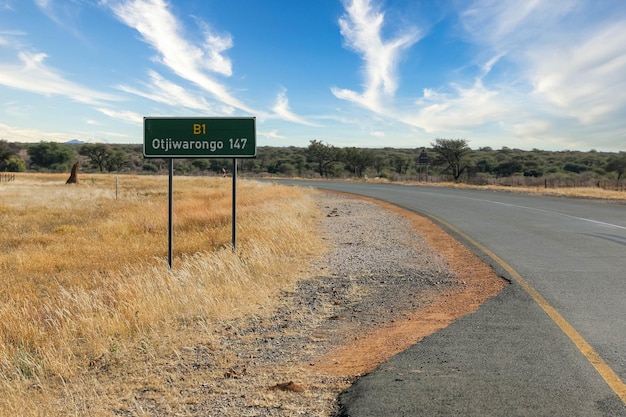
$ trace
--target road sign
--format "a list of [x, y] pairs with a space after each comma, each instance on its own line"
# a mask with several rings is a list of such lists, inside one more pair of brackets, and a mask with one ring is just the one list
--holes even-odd
[[421, 164], [428, 164], [429, 162], [428, 156], [425, 150], [423, 149], [420, 155], [419, 154], [418, 163]]
[[144, 117], [144, 156], [148, 158], [251, 158], [256, 157], [256, 130], [254, 117], [226, 118], [198, 118], [184, 117], [176, 118], [154, 117]]

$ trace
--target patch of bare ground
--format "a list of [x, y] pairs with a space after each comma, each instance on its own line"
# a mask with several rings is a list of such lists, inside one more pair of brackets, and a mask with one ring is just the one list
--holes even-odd
[[361, 375], [430, 334], [445, 327], [456, 319], [475, 310], [487, 299], [500, 291], [507, 283], [468, 250], [427, 219], [389, 205], [341, 195], [320, 193], [317, 198], [325, 216], [320, 226], [328, 243], [328, 253], [305, 270], [294, 267], [294, 274], [303, 275], [296, 288], [277, 294], [277, 308], [261, 308], [255, 316], [217, 323], [202, 321], [181, 323], [179, 329], [166, 335], [153, 334], [131, 352], [121, 355], [119, 360], [103, 360], [90, 363], [80, 386], [88, 393], [67, 385], [59, 402], [71, 415], [152, 416], [332, 416], [337, 412], [336, 401], [338, 394]]
[[425, 301], [423, 308], [402, 311], [401, 316], [375, 328], [364, 329], [362, 333], [354, 335], [353, 341], [333, 348], [329, 353], [318, 359], [316, 366], [320, 371], [335, 375], [355, 377], [371, 371], [392, 356], [405, 350], [425, 337], [447, 326], [457, 319], [476, 310], [485, 301], [502, 290], [508, 283], [496, 275], [493, 269], [430, 220], [393, 205], [376, 201], [374, 202], [410, 221], [414, 231], [420, 235], [431, 249], [443, 257], [455, 279], [454, 285], [444, 286], [436, 291], [424, 291]]

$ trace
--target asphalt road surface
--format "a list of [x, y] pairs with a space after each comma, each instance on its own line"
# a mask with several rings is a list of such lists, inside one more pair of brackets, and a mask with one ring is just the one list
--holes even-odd
[[428, 337], [360, 379], [340, 397], [343, 417], [437, 416], [626, 416], [626, 242], [626, 205], [575, 199], [518, 195], [513, 193], [445, 188], [360, 183], [280, 181], [284, 183], [350, 192], [383, 200], [433, 218], [513, 283], [474, 313], [464, 317], [445, 329]]

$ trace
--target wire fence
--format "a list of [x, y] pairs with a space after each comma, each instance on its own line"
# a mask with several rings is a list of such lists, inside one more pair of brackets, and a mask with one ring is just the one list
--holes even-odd
[[15, 181], [15, 173], [0, 173], [0, 183], [3, 182], [10, 182]]

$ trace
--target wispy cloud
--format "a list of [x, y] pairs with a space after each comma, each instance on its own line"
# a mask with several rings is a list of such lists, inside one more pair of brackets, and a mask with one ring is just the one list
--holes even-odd
[[465, 40], [476, 45], [474, 62], [476, 69], [473, 79], [460, 76], [447, 84], [424, 89], [424, 96], [415, 101], [415, 108], [399, 112], [404, 122], [430, 133], [453, 132], [471, 132], [484, 126], [493, 126], [503, 133], [540, 147], [544, 139], [567, 146], [567, 134], [560, 136], [554, 134], [555, 130], [574, 132], [582, 126], [594, 124], [598, 137], [602, 136], [602, 122], [607, 122], [626, 110], [626, 31], [626, 20], [618, 15], [591, 25], [586, 21], [586, 14], [591, 13], [596, 4], [586, 1], [556, 2], [549, 0], [532, 0], [525, 2], [514, 0], [491, 1], [477, 0], [465, 5], [458, 13]]
[[[127, 93], [133, 94], [153, 101], [169, 105], [174, 103], [178, 106], [203, 112], [207, 114], [214, 114], [218, 112], [216, 108], [210, 104], [202, 97], [187, 90], [183, 87], [172, 82], [164, 78], [155, 71], [150, 70], [148, 73], [149, 83], [144, 83], [142, 90], [126, 85], [119, 85], [117, 88]], [[228, 107], [219, 112], [221, 114], [228, 114], [232, 107]]]
[[109, 117], [127, 122], [133, 124], [143, 124], [143, 116], [137, 113], [130, 111], [121, 111], [108, 108], [98, 108], [97, 110]]
[[384, 107], [383, 99], [392, 97], [398, 88], [397, 67], [404, 51], [418, 41], [420, 36], [419, 31], [413, 27], [404, 28], [396, 37], [388, 40], [383, 38], [384, 13], [377, 7], [373, 0], [344, 0], [345, 13], [339, 20], [340, 29], [346, 46], [360, 55], [363, 61], [364, 91], [360, 93], [348, 89], [332, 88], [332, 92], [336, 97], [354, 102], [368, 109], [378, 112], [383, 111]]
[[475, 0], [468, 3], [462, 3], [466, 6], [459, 11], [460, 22], [471, 42], [489, 46], [496, 49], [498, 53], [507, 53], [519, 47], [540, 37], [544, 39], [548, 38], [563, 17], [578, 9], [580, 5], [581, 0], [564, 1], [542, 0], [529, 0], [525, 1], [513, 0]]
[[82, 140], [86, 140], [86, 137], [66, 132], [45, 132], [40, 130], [20, 128], [1, 123], [0, 124], [0, 137], [5, 138], [11, 138], [12, 141], [29, 143], [41, 141], [41, 140], [48, 141], [63, 142], [74, 138], [78, 138]]
[[528, 97], [529, 102], [543, 101], [551, 105], [564, 116], [574, 117], [583, 124], [594, 122], [626, 106], [626, 81], [623, 76], [626, 70], [626, 17], [618, 14], [593, 25], [588, 24], [587, 18], [599, 5], [592, 1], [579, 0], [566, 2], [546, 0], [534, 0], [522, 3], [516, 0], [504, 0], [496, 2], [484, 0], [477, 0], [460, 13], [462, 24], [471, 40], [482, 47], [516, 64], [519, 78], [527, 82], [533, 95]]
[[9, 0], [0, 0], [0, 11], [4, 10], [7, 11], [13, 11], [14, 9], [12, 2], [13, 4], [13, 2]]
[[606, 117], [626, 108], [626, 47], [626, 20], [604, 26], [588, 34], [583, 41], [574, 40], [561, 44], [559, 48], [547, 48], [537, 45], [527, 51], [528, 63], [528, 75], [534, 87], [534, 93], [544, 98], [558, 108], [585, 124], [601, 121]]
[[507, 118], [515, 108], [515, 104], [503, 96], [497, 91], [485, 87], [481, 81], [477, 80], [472, 86], [466, 88], [458, 85], [452, 85], [453, 91], [449, 94], [439, 93], [425, 88], [423, 97], [416, 102], [418, 110], [416, 115], [404, 117], [404, 122], [423, 129], [427, 132], [460, 132], [491, 122], [497, 122]]
[[77, 24], [79, 20], [80, 9], [78, 1], [72, 1], [38, 0], [34, 0], [35, 5], [51, 20], [68, 32], [80, 39], [84, 38], [78, 29], [77, 31]]
[[45, 63], [47, 56], [45, 53], [31, 53], [22, 51], [18, 53], [18, 58], [21, 64], [0, 64], [0, 84], [13, 88], [44, 95], [61, 95], [78, 102], [94, 105], [99, 105], [107, 101], [117, 101], [119, 98], [113, 95], [90, 89], [67, 80], [53, 68], [48, 67]]
[[56, 14], [53, 8], [53, 1], [51, 0], [34, 0], [35, 5], [45, 14], [54, 21], [58, 23], [59, 23], [59, 19]]
[[204, 42], [199, 46], [186, 39], [183, 29], [177, 18], [170, 10], [170, 5], [163, 0], [142, 0], [120, 1], [105, 1], [118, 19], [141, 34], [143, 40], [158, 52], [157, 60], [178, 76], [193, 83], [212, 95], [217, 101], [249, 113], [256, 113], [253, 109], [239, 100], [230, 93], [224, 84], [217, 81], [210, 73], [227, 77], [232, 75], [232, 64], [229, 58], [223, 53], [232, 47], [232, 38], [228, 35], [221, 35], [211, 32], [207, 25], [203, 25], [204, 35]]
[[281, 119], [304, 125], [311, 126], [316, 126], [315, 124], [308, 121], [302, 117], [295, 114], [290, 110], [289, 106], [289, 102], [286, 94], [286, 90], [283, 89], [276, 97], [276, 102], [273, 108], [274, 113]]
[[286, 139], [286, 137], [282, 135], [281, 136], [275, 128], [274, 130], [268, 131], [259, 131], [256, 135], [261, 136], [273, 139], [278, 139], [283, 140], [281, 139]]
[[0, 46], [11, 46], [14, 50], [20, 48], [21, 43], [22, 43], [20, 39], [26, 35], [23, 31], [15, 30], [0, 30]]

